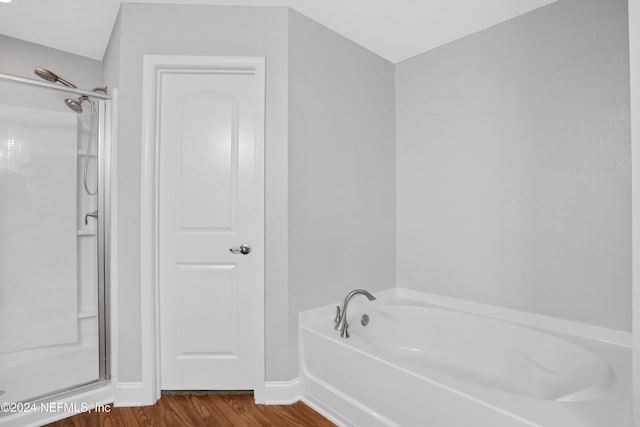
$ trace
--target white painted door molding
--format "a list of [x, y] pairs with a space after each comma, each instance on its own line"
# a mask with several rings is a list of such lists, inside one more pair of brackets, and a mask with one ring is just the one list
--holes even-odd
[[[154, 404], [160, 397], [160, 372], [159, 287], [159, 223], [158, 219], [159, 207], [159, 127], [158, 118], [160, 113], [157, 107], [163, 76], [178, 73], [208, 74], [220, 72], [254, 74], [258, 82], [255, 95], [259, 97], [256, 129], [257, 147], [256, 156], [260, 181], [264, 180], [264, 79], [265, 73], [264, 58], [252, 57], [174, 56], [148, 55], [144, 57], [143, 82], [141, 189], [141, 302], [142, 404]], [[259, 319], [256, 328], [256, 356], [254, 397], [257, 403], [264, 402], [265, 373], [264, 330], [264, 274], [261, 279], [261, 291], [254, 294], [255, 300], [256, 318]], [[264, 233], [254, 245], [260, 248], [264, 247]], [[264, 270], [264, 255], [256, 253], [260, 258], [260, 262]], [[259, 212], [262, 224], [264, 222], [264, 209]], [[260, 200], [260, 204], [264, 207], [264, 200]], [[260, 197], [264, 197], [263, 191]]]

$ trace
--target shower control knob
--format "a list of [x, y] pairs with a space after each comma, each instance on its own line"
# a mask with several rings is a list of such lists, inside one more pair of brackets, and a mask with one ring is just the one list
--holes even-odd
[[251, 247], [247, 244], [242, 244], [240, 247], [232, 248], [229, 249], [230, 252], [237, 254], [241, 254], [246, 255], [250, 253], [251, 251]]

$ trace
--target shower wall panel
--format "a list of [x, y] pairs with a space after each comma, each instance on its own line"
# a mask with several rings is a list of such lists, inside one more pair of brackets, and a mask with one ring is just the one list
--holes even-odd
[[76, 195], [77, 127], [78, 119], [76, 114], [0, 105], [0, 347], [0, 354], [33, 348], [76, 342], [78, 338], [77, 317], [77, 276]]

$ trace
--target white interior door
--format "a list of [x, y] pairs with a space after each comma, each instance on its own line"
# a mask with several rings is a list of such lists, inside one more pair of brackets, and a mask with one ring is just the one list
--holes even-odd
[[[256, 66], [234, 69], [226, 67], [186, 69], [158, 74], [157, 80], [157, 132], [159, 152], [158, 210], [161, 388], [172, 390], [213, 390], [254, 389], [257, 381], [258, 364], [262, 361], [260, 341], [264, 339], [262, 313], [264, 277], [264, 230], [263, 149], [264, 79], [262, 60]], [[240, 245], [248, 245], [250, 253], [239, 252]]]

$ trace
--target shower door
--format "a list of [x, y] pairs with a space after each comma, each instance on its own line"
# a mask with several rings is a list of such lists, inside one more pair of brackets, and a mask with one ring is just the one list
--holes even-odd
[[0, 402], [29, 402], [96, 382], [107, 378], [104, 282], [104, 224], [103, 163], [100, 157], [105, 150], [104, 129], [105, 97], [100, 95], [82, 100], [83, 113], [74, 111], [65, 104], [65, 99], [78, 100], [79, 92], [60, 89], [51, 84], [0, 75]]

